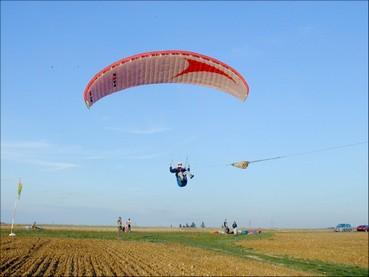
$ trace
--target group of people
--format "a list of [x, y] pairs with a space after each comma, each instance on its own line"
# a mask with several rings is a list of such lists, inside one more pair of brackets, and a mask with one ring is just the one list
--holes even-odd
[[131, 224], [131, 220], [129, 217], [128, 220], [124, 223], [126, 224], [123, 224], [123, 220], [121, 216], [119, 216], [117, 221], [118, 233], [118, 234], [122, 232], [131, 232], [131, 228], [132, 222]]
[[236, 221], [233, 222], [231, 228], [232, 226], [232, 229], [228, 226], [227, 219], [225, 219], [222, 227], [224, 231], [224, 233], [229, 234], [236, 234], [238, 233], [237, 229], [238, 225], [237, 225]]

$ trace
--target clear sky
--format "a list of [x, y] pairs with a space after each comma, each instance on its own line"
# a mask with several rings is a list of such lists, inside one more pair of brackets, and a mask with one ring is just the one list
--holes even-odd
[[[155, 2], [1, 2], [1, 221], [10, 223], [18, 179], [22, 178], [24, 189], [17, 208], [16, 223], [93, 224], [114, 224], [119, 215], [126, 219], [130, 216], [135, 224], [164, 226], [203, 221], [209, 226], [220, 226], [225, 218], [246, 227], [329, 227], [339, 223], [368, 224], [368, 144], [354, 147], [250, 165], [246, 171], [225, 165], [233, 161], [258, 159], [307, 151], [368, 140], [368, 2]], [[237, 69], [248, 81], [250, 88], [249, 98], [243, 103], [228, 95], [209, 88], [189, 85], [154, 85], [137, 87], [103, 98], [88, 111], [81, 95], [89, 79], [105, 66], [119, 59], [142, 52], [167, 49], [184, 49], [214, 57]], [[195, 178], [184, 188], [177, 187], [175, 177], [167, 170], [171, 161], [185, 160], [188, 155]]]

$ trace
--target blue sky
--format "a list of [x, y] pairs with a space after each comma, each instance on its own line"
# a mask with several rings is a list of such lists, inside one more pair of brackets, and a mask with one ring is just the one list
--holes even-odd
[[[327, 227], [343, 222], [355, 225], [368, 223], [368, 144], [354, 147], [256, 164], [244, 171], [225, 165], [233, 161], [248, 160], [307, 151], [368, 140], [368, 2], [362, 2], [47, 2], [7, 2], [1, 1], [1, 221], [10, 222], [19, 176], [23, 180], [24, 188], [17, 210], [16, 223], [114, 224], [117, 217], [132, 218], [136, 225], [174, 225], [204, 221], [206, 225], [220, 226], [225, 218], [238, 221], [240, 226], [269, 227]], [[184, 49], [214, 57], [236, 68], [249, 82], [250, 94], [245, 103], [213, 89], [189, 85], [155, 85], [136, 87], [100, 100], [89, 111], [83, 103], [82, 94], [87, 83], [96, 72], [116, 60], [141, 52], [168, 49]], [[171, 160], [185, 160], [188, 155], [195, 177], [185, 189], [177, 187], [175, 177], [167, 171]]]

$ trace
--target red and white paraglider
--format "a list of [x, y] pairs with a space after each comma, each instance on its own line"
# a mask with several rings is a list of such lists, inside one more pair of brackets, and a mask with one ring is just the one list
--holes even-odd
[[[206, 86], [214, 88], [229, 94], [243, 101], [245, 100], [249, 92], [249, 88], [247, 83], [240, 73], [228, 65], [214, 58], [188, 51], [174, 50], [169, 50], [165, 51], [158, 51], [143, 53], [124, 58], [106, 67], [97, 73], [88, 83], [84, 91], [83, 98], [88, 108], [102, 98], [113, 93], [121, 91], [131, 87], [150, 84], [173, 83], [185, 83]], [[177, 168], [170, 167], [170, 172], [176, 174], [177, 182], [180, 187], [187, 186], [187, 176], [192, 179], [194, 175], [190, 171], [189, 167], [185, 169], [180, 163]]]
[[166, 50], [143, 53], [124, 58], [106, 67], [97, 73], [88, 83], [84, 91], [83, 97], [87, 107], [90, 107], [100, 99], [108, 95], [131, 87], [149, 84], [172, 83], [182, 83], [202, 85], [214, 88], [227, 93], [244, 101], [248, 95], [249, 89], [247, 82], [237, 71], [228, 65], [214, 58], [188, 51], [176, 50]]

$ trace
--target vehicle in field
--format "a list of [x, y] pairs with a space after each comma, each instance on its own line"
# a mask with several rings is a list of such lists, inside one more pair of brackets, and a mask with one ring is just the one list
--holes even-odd
[[356, 231], [361, 232], [369, 232], [369, 226], [367, 225], [359, 225], [358, 227], [357, 225]]
[[335, 229], [335, 232], [350, 232], [352, 231], [352, 227], [351, 224], [338, 224]]

